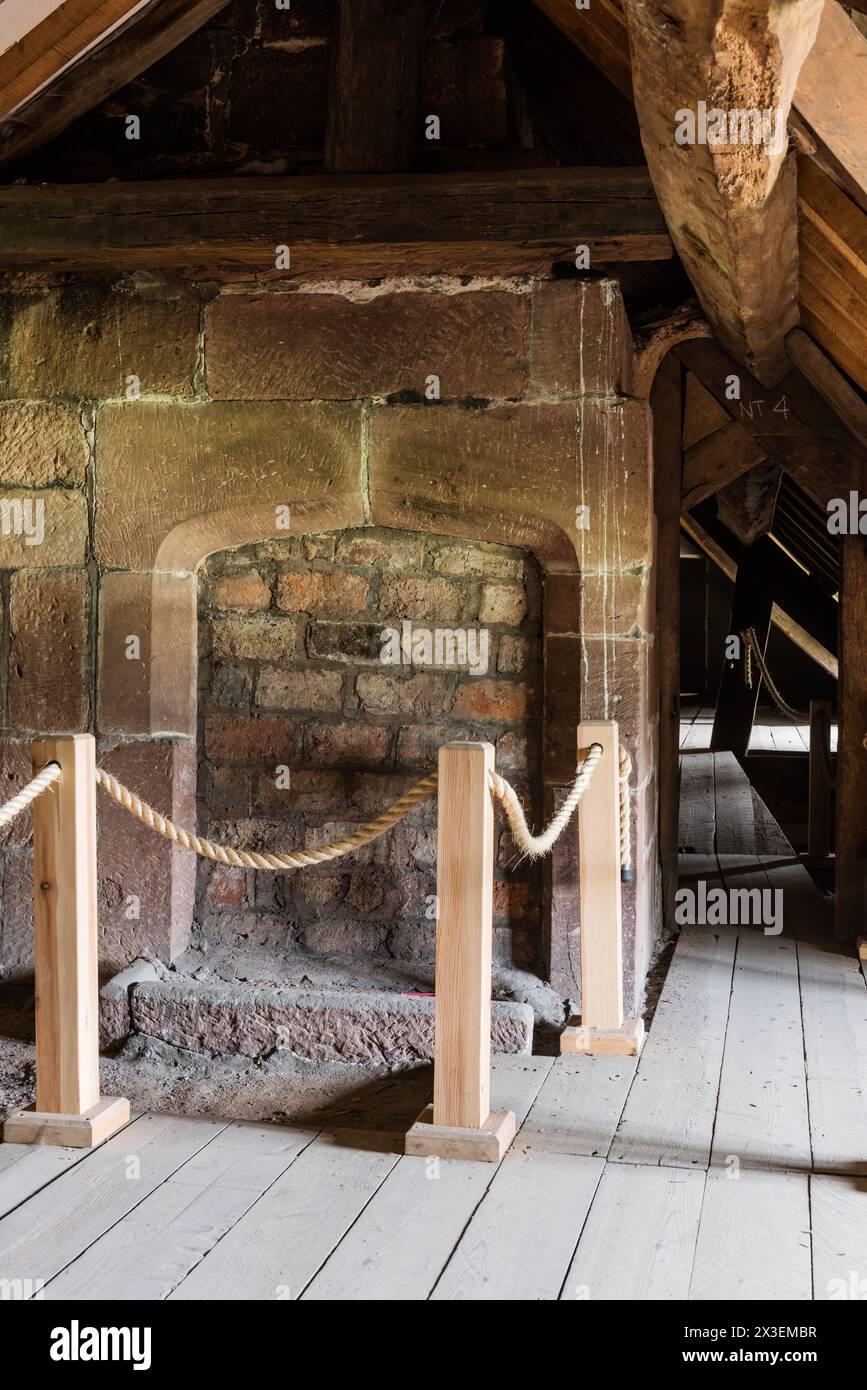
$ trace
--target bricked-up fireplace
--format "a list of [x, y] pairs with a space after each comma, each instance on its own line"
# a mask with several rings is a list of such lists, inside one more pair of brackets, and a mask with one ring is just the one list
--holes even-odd
[[[280, 613], [279, 567], [295, 573], [298, 592], [325, 571], [314, 538], [415, 537], [427, 557], [415, 578], [437, 576], [435, 556], [449, 544], [520, 556], [541, 583], [540, 676], [535, 686], [540, 814], [548, 815], [575, 768], [575, 725], [582, 718], [617, 718], [635, 763], [634, 885], [623, 892], [627, 1005], [644, 978], [656, 921], [656, 700], [652, 680], [652, 507], [647, 404], [631, 395], [632, 345], [617, 284], [605, 278], [458, 280], [446, 277], [375, 283], [174, 283], [155, 275], [98, 284], [67, 276], [62, 283], [30, 277], [12, 284], [3, 307], [8, 349], [2, 416], [7, 439], [5, 487], [46, 502], [44, 544], [30, 549], [16, 536], [1, 538], [8, 584], [7, 758], [22, 760], [29, 733], [97, 728], [102, 763], [179, 822], [195, 821], [197, 784], [207, 800], [213, 768], [198, 779], [197, 734], [219, 741], [220, 717], [207, 690], [199, 701], [198, 587], [247, 562], [242, 547], [275, 547], [267, 582], [269, 610]], [[187, 947], [195, 912], [195, 863], [105, 803], [100, 806], [101, 960], [107, 973], [148, 950], [170, 961]], [[535, 938], [537, 967], [561, 993], [578, 999], [577, 832], [569, 832], [542, 873]], [[2, 960], [7, 973], [23, 969], [21, 905], [3, 919]], [[230, 775], [218, 815], [243, 821], [254, 808], [245, 790], [232, 808]], [[6, 878], [25, 878], [26, 844], [6, 850]], [[60, 626], [66, 639], [45, 661], [41, 637]], [[401, 574], [381, 560], [381, 584]]]
[[[381, 528], [370, 528], [270, 542], [210, 557], [200, 576], [200, 827], [214, 839], [311, 847], [350, 831], [380, 812], [436, 765], [438, 747], [455, 739], [486, 739], [495, 744], [498, 766], [508, 775], [537, 823], [541, 815], [541, 583], [537, 565], [521, 551]], [[250, 940], [357, 956], [434, 962], [437, 803], [432, 798], [389, 835], [348, 858], [289, 876], [260, 875], [202, 861], [197, 888], [197, 923], [212, 949]], [[496, 959], [539, 973], [543, 966], [541, 866], [521, 864], [507, 828], [499, 828], [494, 901]]]

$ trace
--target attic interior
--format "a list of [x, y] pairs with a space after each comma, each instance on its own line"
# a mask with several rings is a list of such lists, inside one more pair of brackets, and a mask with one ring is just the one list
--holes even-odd
[[[864, 141], [867, 6], [818, 0], [200, 0], [72, 0], [30, 8], [5, 0], [0, 10], [0, 681], [3, 801], [45, 773], [25, 812], [0, 810], [0, 1275], [30, 1298], [177, 1300], [363, 1299], [833, 1300], [867, 1246], [867, 995], [867, 662], [867, 507], [861, 512], [867, 437], [867, 169]], [[153, 1156], [135, 1198], [113, 1181], [131, 1142]], [[786, 138], [755, 139], [749, 115], [774, 114]], [[76, 1216], [87, 1182], [105, 1183], [103, 1208]]]

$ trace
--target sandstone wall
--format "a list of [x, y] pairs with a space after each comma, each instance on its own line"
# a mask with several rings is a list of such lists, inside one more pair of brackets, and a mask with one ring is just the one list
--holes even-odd
[[[246, 546], [372, 526], [530, 552], [543, 573], [542, 794], [547, 813], [573, 775], [578, 718], [617, 718], [636, 763], [635, 887], [624, 895], [628, 991], [642, 974], [652, 939], [656, 870], [655, 724], [651, 603], [653, 536], [647, 406], [631, 395], [632, 345], [616, 282], [604, 279], [460, 282], [446, 278], [334, 285], [174, 283], [157, 274], [141, 273], [107, 284], [74, 277], [10, 279], [0, 301], [0, 498], [10, 504], [0, 544], [0, 698], [4, 712], [4, 786], [20, 780], [30, 733], [95, 728], [103, 762], [160, 808], [188, 825], [195, 820], [197, 701], [197, 571], [209, 555]], [[154, 838], [101, 798], [100, 876], [103, 965], [109, 971], [148, 949], [167, 959], [183, 948], [192, 922], [195, 869], [190, 859]], [[570, 834], [545, 872], [542, 940], [543, 967], [564, 994], [577, 995], [576, 843]], [[6, 975], [26, 971], [29, 938], [24, 823], [8, 834], [1, 961]], [[44, 534], [37, 545], [16, 524], [13, 502], [41, 504]]]

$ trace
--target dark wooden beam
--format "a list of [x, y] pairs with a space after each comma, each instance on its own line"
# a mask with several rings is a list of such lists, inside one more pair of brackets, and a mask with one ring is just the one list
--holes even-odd
[[422, 137], [418, 122], [426, 11], [425, 0], [340, 0], [335, 58], [330, 91], [326, 145], [326, 169], [339, 173], [389, 173], [406, 171], [410, 166], [414, 143]]
[[740, 564], [748, 548], [759, 556], [768, 574], [774, 600], [773, 622], [814, 661], [836, 678], [838, 673], [836, 656], [837, 644], [838, 606], [833, 598], [822, 592], [800, 566], [769, 538], [763, 538], [747, 548], [741, 545], [715, 515], [712, 504], [682, 518], [682, 528], [734, 583]]
[[[849, 489], [862, 486], [867, 453], [821, 397], [797, 370], [790, 371], [776, 387], [766, 388], [715, 342], [699, 339], [676, 347], [675, 351], [729, 415], [743, 426], [768, 456], [780, 465], [824, 509], [831, 498], [847, 495]], [[732, 377], [738, 378], [740, 395], [733, 400], [730, 385]]]
[[657, 372], [651, 397], [653, 425], [653, 472], [657, 543], [656, 556], [656, 588], [659, 706], [659, 847], [662, 881], [664, 924], [673, 928], [676, 889], [678, 880], [680, 681], [680, 533], [679, 520], [682, 485], [683, 366], [671, 354], [664, 359]]
[[290, 246], [291, 274], [372, 276], [386, 274], [543, 271], [556, 261], [573, 260], [576, 244], [590, 245], [592, 261], [663, 259], [672, 251], [646, 170], [578, 168], [513, 173], [242, 178], [62, 186], [13, 186], [0, 189], [0, 268], [116, 268], [238, 265], [273, 274], [277, 246]]
[[[759, 695], [761, 677], [754, 661], [751, 687], [747, 685], [745, 679], [746, 644], [742, 641], [739, 658], [725, 661], [718, 695], [710, 747], [712, 751], [729, 751], [742, 759], [747, 753]], [[754, 628], [760, 650], [764, 655], [770, 629], [772, 608], [774, 599], [762, 553], [758, 546], [744, 547], [737, 571], [729, 628], [729, 635], [738, 635], [747, 628]]]
[[733, 421], [720, 429], [698, 441], [685, 451], [683, 462], [683, 488], [680, 511], [688, 511], [710, 496], [718, 492], [734, 480], [763, 462], [766, 457], [763, 450], [741, 425]]
[[[6, 169], [50, 141], [78, 117], [87, 112], [164, 56], [226, 6], [229, 0], [150, 0], [60, 73], [46, 86], [16, 105], [15, 111], [0, 121], [0, 169]], [[119, 13], [132, 8], [129, 4], [114, 7]], [[93, 10], [93, 4], [80, 7]]]
[[843, 540], [842, 580], [840, 604], [840, 679], [838, 695], [839, 727], [837, 765], [835, 934], [840, 940], [851, 940], [857, 935], [864, 935], [867, 921], [867, 720], [867, 647], [863, 638], [867, 627], [867, 543], [863, 537], [853, 536]]

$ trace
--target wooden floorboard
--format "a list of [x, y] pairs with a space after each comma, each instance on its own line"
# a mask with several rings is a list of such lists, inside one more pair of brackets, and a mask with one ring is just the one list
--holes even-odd
[[547, 1076], [519, 1135], [520, 1147], [586, 1156], [606, 1156], [617, 1128], [636, 1069], [637, 1059], [633, 1057], [562, 1055]]
[[614, 1142], [609, 1156], [617, 1162], [706, 1167], [709, 1159], [720, 1078], [737, 937], [732, 930], [693, 926], [682, 930]]
[[867, 1300], [867, 1178], [837, 1177], [818, 1175], [810, 1179], [813, 1268], [813, 1297], [817, 1300]]
[[235, 1224], [315, 1137], [315, 1132], [237, 1122], [229, 1125], [48, 1284], [43, 1295], [48, 1299], [79, 1298], [113, 1300], [163, 1300]]
[[224, 1122], [195, 1118], [185, 1119], [169, 1116], [145, 1115], [52, 1182], [0, 1221], [0, 1278], [39, 1279], [48, 1282], [226, 1128]]
[[752, 789], [746, 775], [734, 755], [730, 753], [713, 754], [714, 764], [715, 835], [714, 850], [719, 854], [755, 852], [756, 844]]
[[739, 934], [715, 1124], [711, 1162], [713, 1166], [741, 1165], [808, 1170], [812, 1166], [796, 942], [789, 938], [763, 935], [762, 931], [743, 928]]
[[867, 1174], [867, 988], [857, 960], [834, 949], [801, 941], [798, 948], [808, 1094], [814, 1165], [817, 1170], [832, 1173]]
[[432, 1300], [515, 1301], [555, 1300], [559, 1295], [604, 1166], [604, 1160], [543, 1150], [514, 1148], [504, 1159], [485, 1197], [461, 1238], [432, 1295]]
[[687, 1298], [698, 1231], [705, 1183], [705, 1171], [608, 1163], [605, 1170], [564, 1285], [561, 1298], [575, 1300], [666, 1300]]
[[361, 1135], [323, 1133], [304, 1149], [298, 1158], [192, 1271], [169, 1297], [175, 1300], [223, 1299], [230, 1300], [290, 1300], [298, 1298], [318, 1272], [398, 1161], [398, 1154], [363, 1148]]
[[[403, 1155], [303, 1294], [304, 1300], [379, 1300], [426, 1299], [496, 1174], [495, 1166], [475, 1161], [442, 1161]], [[498, 1058], [492, 1070], [493, 1108], [514, 1110], [520, 1126], [554, 1066], [554, 1058]]]
[[709, 753], [684, 753], [680, 759], [681, 782], [679, 841], [681, 851], [702, 854], [712, 854], [715, 850], [715, 812], [713, 755]]
[[28, 1146], [3, 1143], [0, 1147], [0, 1217], [4, 1216], [26, 1201], [87, 1156], [87, 1150], [46, 1146]]
[[731, 1167], [711, 1169], [707, 1177], [689, 1296], [694, 1300], [732, 1301], [755, 1300], [760, 1302], [810, 1299], [812, 1294], [808, 1176], [804, 1174]]

